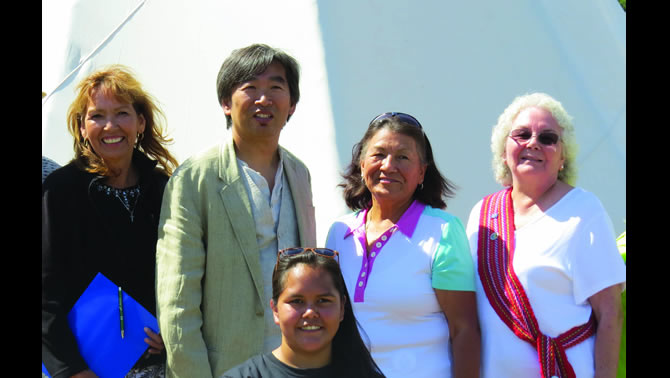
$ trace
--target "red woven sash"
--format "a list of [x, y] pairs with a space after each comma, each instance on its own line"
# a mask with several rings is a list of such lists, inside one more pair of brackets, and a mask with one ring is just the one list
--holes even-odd
[[511, 195], [512, 188], [507, 188], [484, 198], [480, 215], [478, 249], [478, 271], [484, 290], [491, 305], [503, 322], [520, 338], [528, 342], [536, 348], [543, 378], [555, 377], [575, 378], [575, 374], [565, 354], [566, 349], [583, 341], [595, 333], [596, 326], [593, 315], [587, 323], [573, 328], [554, 338], [542, 334], [525, 292], [513, 270], [512, 263], [515, 244], [514, 212]]

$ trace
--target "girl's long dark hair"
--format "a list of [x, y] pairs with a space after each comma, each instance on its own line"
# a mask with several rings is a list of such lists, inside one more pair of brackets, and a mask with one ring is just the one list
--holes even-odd
[[307, 251], [300, 254], [289, 256], [284, 256], [278, 260], [277, 265], [272, 277], [273, 300], [276, 304], [284, 286], [287, 272], [297, 264], [305, 264], [312, 267], [321, 269], [329, 273], [344, 305], [344, 317], [335, 336], [332, 341], [332, 356], [331, 363], [337, 372], [337, 376], [364, 378], [383, 377], [381, 371], [372, 358], [368, 349], [359, 331], [359, 325], [354, 315], [349, 295], [337, 260], [317, 254], [311, 251]]

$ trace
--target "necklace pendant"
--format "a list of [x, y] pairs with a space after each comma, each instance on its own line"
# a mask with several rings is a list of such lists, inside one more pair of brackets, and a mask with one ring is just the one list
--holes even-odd
[[132, 214], [130, 214], [130, 219], [132, 224], [134, 220], [134, 215]]

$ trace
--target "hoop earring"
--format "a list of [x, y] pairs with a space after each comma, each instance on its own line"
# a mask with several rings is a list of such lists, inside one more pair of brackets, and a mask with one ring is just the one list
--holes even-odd
[[83, 145], [85, 149], [90, 149], [90, 143], [88, 139], [86, 138], [84, 138], [84, 140]]
[[136, 148], [140, 144], [144, 137], [144, 133], [138, 133], [136, 141]]

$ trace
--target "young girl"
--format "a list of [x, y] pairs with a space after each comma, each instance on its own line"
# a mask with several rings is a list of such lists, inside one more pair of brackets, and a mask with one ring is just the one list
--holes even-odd
[[282, 344], [271, 353], [257, 355], [223, 374], [225, 378], [288, 377], [317, 377], [321, 378], [334, 377], [352, 377], [371, 378], [384, 377], [371, 356], [360, 335], [340, 269], [337, 252], [326, 248], [289, 248], [279, 252], [272, 279], [273, 297], [270, 304], [274, 314], [275, 323], [280, 326], [282, 337]]

